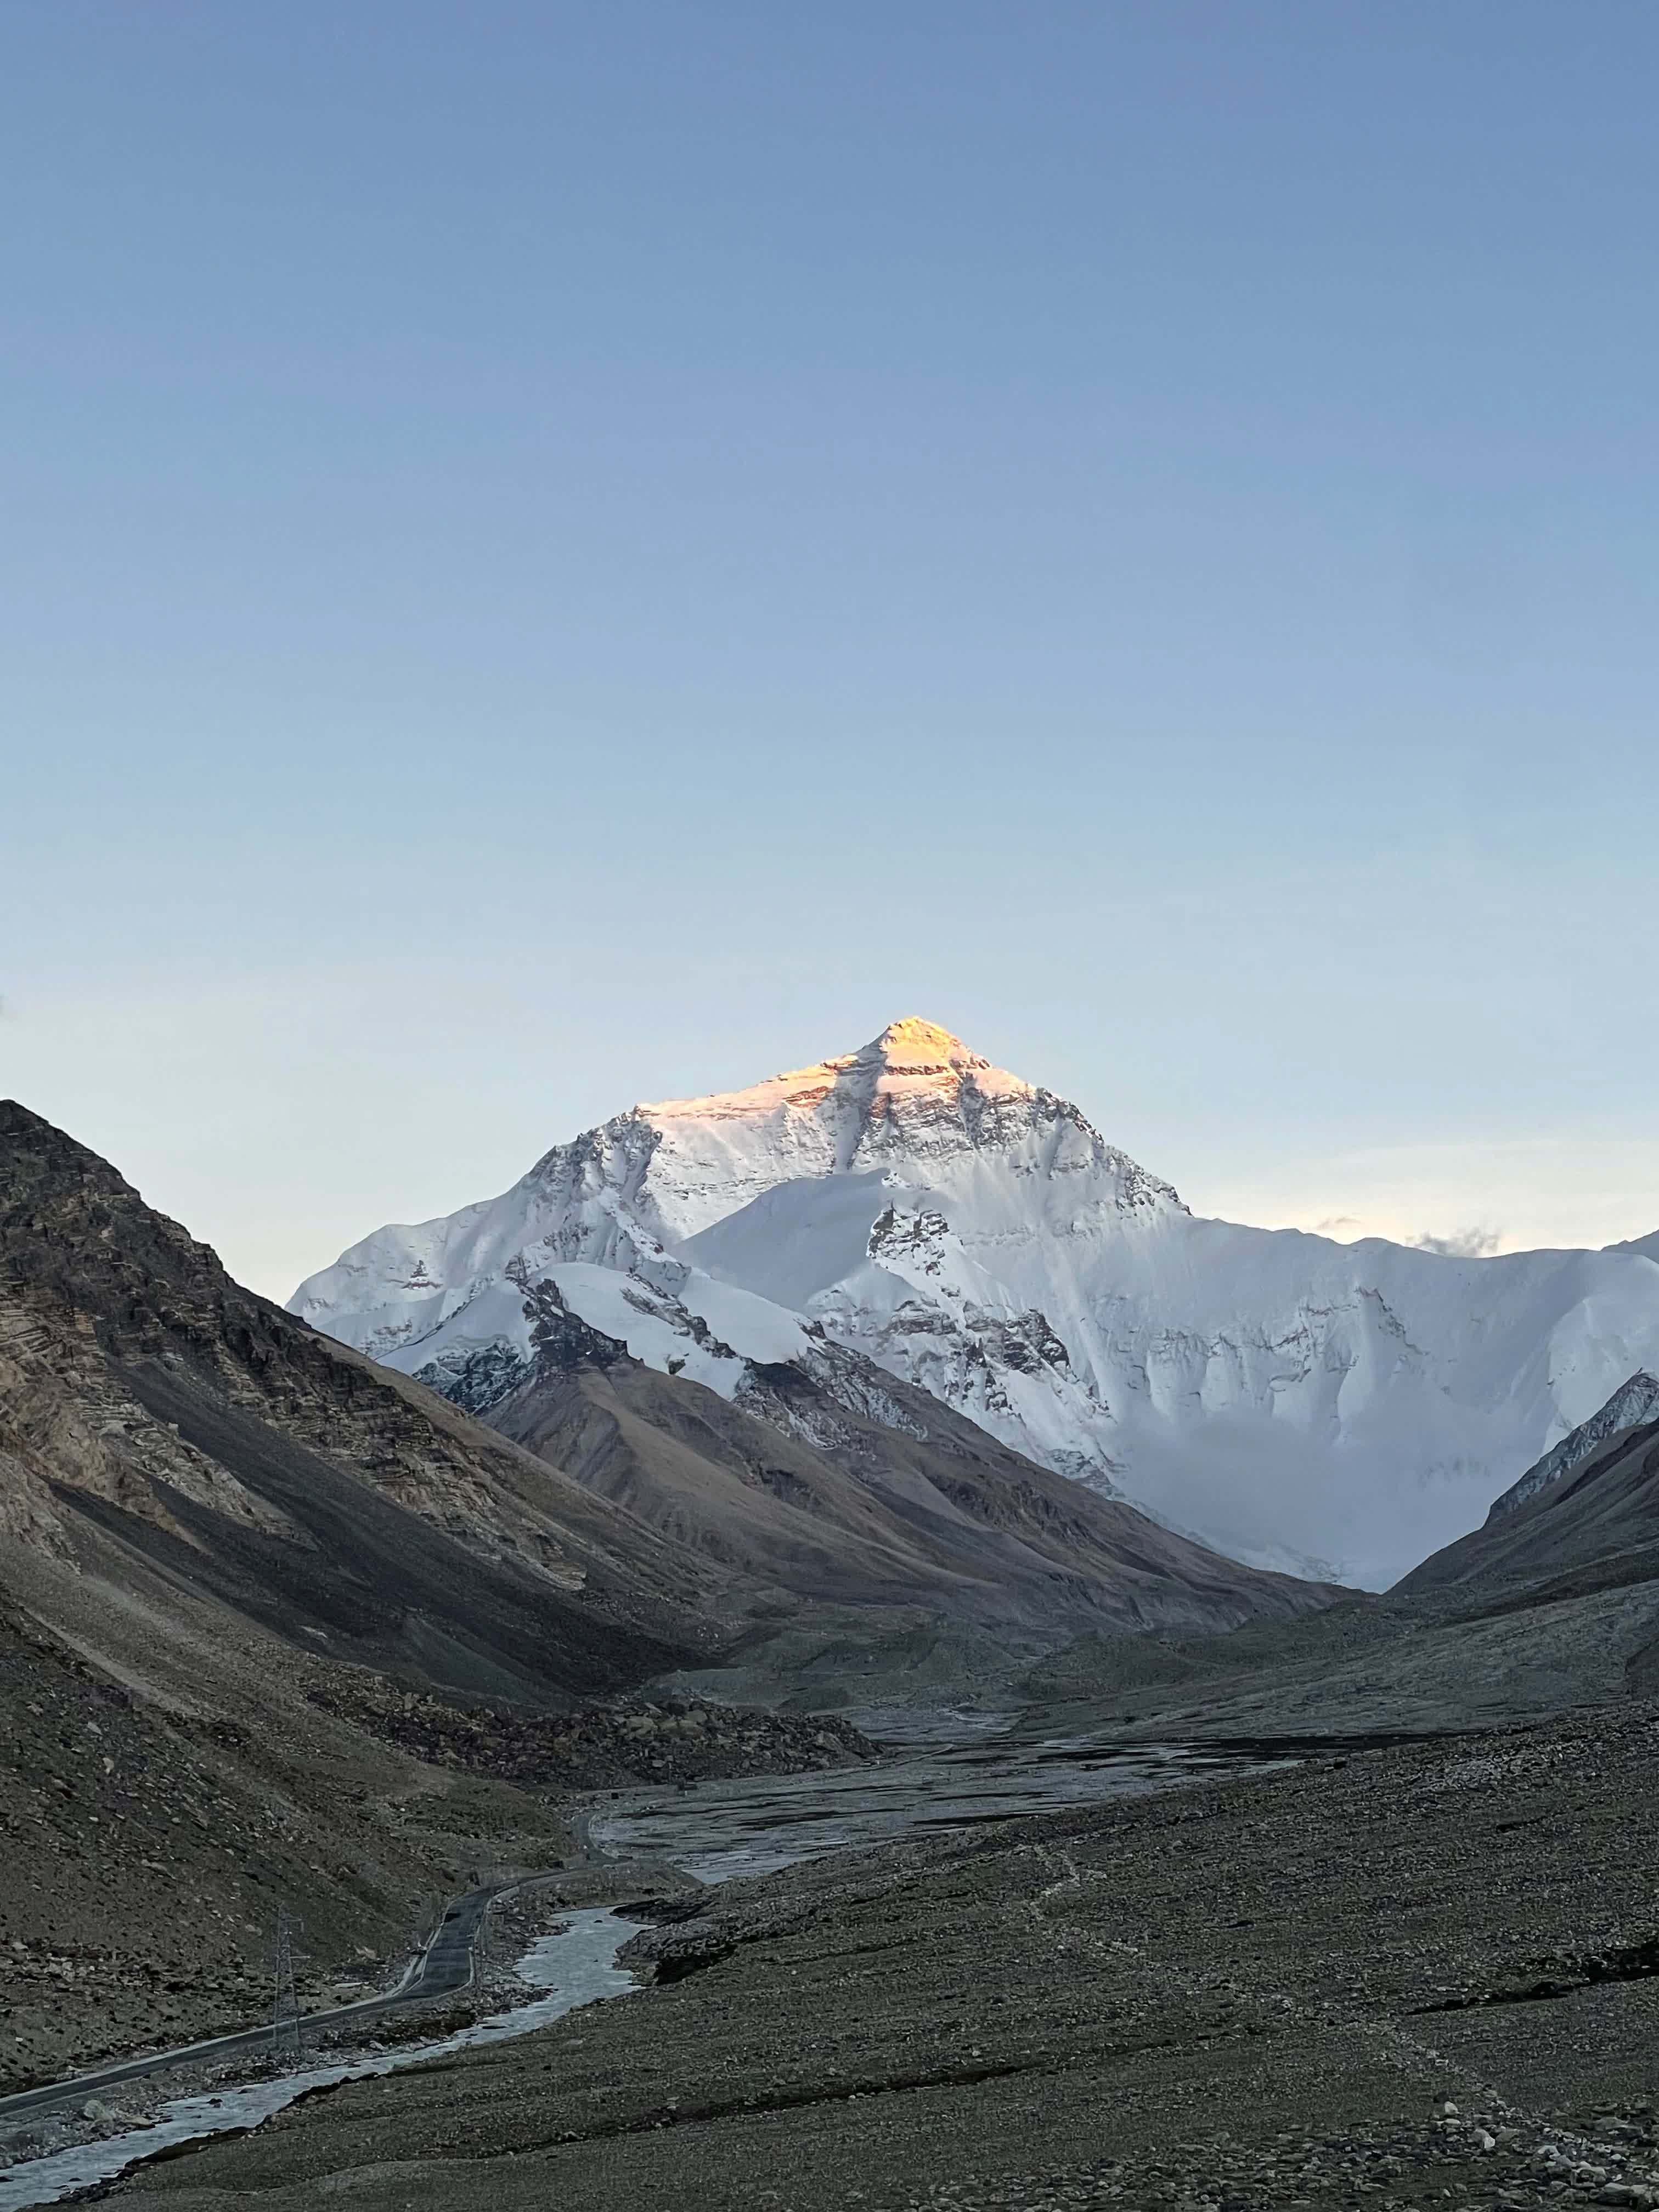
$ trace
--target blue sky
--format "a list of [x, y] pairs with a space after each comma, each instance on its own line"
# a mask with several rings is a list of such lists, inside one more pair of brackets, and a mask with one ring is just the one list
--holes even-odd
[[275, 1293], [380, 1221], [439, 1212], [502, 1186], [548, 1144], [635, 1099], [726, 1086], [853, 1046], [912, 1011], [1070, 1097], [1205, 1212], [1393, 1232], [1589, 1243], [1659, 1225], [1654, 890], [1659, 12], [1642, 4], [1188, 4], [499, 5], [55, 3], [0, 7], [0, 698], [7, 836], [0, 888], [0, 1085], [75, 1131]]

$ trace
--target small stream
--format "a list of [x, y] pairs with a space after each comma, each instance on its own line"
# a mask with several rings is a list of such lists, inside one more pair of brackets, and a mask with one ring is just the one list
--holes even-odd
[[540, 1939], [515, 1963], [514, 1972], [539, 1993], [526, 2002], [441, 2039], [300, 2069], [239, 2087], [175, 2099], [147, 2125], [0, 2171], [0, 2212], [15, 2212], [58, 2202], [72, 2191], [115, 2177], [125, 2168], [185, 2141], [250, 2130], [307, 2094], [345, 2081], [380, 2075], [469, 2047], [522, 2035], [592, 2001], [626, 1994], [640, 1985], [615, 1960], [622, 1947], [648, 1923], [601, 1908], [571, 1911], [561, 1929]]
[[[591, 1809], [585, 1826], [593, 1856], [621, 1863], [670, 1862], [709, 1884], [770, 1872], [805, 1858], [1158, 1790], [1224, 1771], [1258, 1771], [1294, 1762], [1267, 1747], [1115, 1743], [1107, 1734], [1024, 1737], [997, 1716], [872, 1716], [867, 1724], [889, 1749], [874, 1766], [611, 1793]], [[177, 2144], [252, 2129], [301, 2097], [344, 2081], [380, 2075], [474, 2045], [522, 2035], [586, 2004], [639, 1987], [616, 1956], [646, 1923], [603, 1907], [567, 1912], [558, 1931], [538, 1940], [514, 1969], [536, 1995], [441, 2039], [297, 2069], [272, 2078], [173, 2100], [148, 2124], [0, 2169], [0, 2212], [50, 2204]]]

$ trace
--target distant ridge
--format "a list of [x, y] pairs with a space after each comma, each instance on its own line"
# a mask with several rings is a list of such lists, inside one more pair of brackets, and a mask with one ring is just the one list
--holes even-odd
[[1493, 1502], [1485, 1525], [1488, 1527], [1526, 1504], [1580, 1465], [1613, 1435], [1659, 1419], [1659, 1379], [1644, 1369], [1635, 1371], [1593, 1416], [1575, 1428]]

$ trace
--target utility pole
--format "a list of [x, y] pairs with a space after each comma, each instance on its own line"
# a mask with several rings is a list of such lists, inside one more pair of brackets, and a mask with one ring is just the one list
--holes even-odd
[[[498, 1959], [497, 1933], [492, 1915], [493, 1899], [485, 1907], [480, 1920], [478, 1945], [476, 1954], [476, 1980], [487, 1984]], [[488, 1879], [495, 1881], [493, 1873]]]
[[299, 2055], [301, 2045], [301, 2023], [294, 1972], [292, 1935], [298, 1923], [284, 1905], [279, 1904], [276, 1920], [274, 2002], [272, 2025], [272, 2055]]

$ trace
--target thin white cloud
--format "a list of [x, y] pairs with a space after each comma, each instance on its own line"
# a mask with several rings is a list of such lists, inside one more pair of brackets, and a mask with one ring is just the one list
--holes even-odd
[[1444, 1236], [1424, 1231], [1406, 1240], [1415, 1249], [1443, 1256], [1468, 1258], [1492, 1256], [1502, 1248], [1504, 1239], [1501, 1229], [1473, 1226]]

